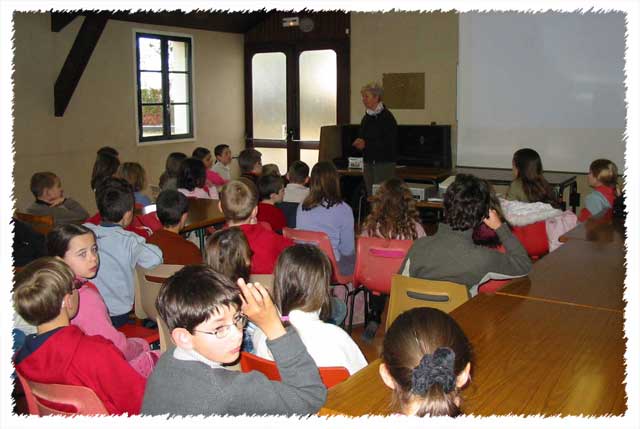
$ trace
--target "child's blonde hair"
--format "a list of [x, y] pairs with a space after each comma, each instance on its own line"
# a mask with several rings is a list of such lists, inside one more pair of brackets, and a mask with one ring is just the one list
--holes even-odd
[[139, 163], [135, 162], [125, 162], [119, 166], [115, 176], [126, 180], [133, 188], [134, 192], [138, 192], [142, 190], [146, 187], [146, 173], [143, 167]]
[[236, 180], [232, 180], [223, 186], [219, 193], [221, 207], [225, 217], [229, 221], [246, 221], [250, 217], [253, 210], [257, 205], [257, 197], [256, 192], [247, 185], [244, 181]]
[[615, 163], [609, 160], [605, 159], [597, 159], [590, 164], [589, 170], [593, 177], [605, 186], [612, 188], [616, 188], [618, 179], [618, 169]]

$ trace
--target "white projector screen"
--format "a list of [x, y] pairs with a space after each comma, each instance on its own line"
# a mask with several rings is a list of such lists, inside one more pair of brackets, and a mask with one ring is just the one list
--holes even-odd
[[529, 147], [539, 152], [546, 171], [586, 172], [591, 161], [598, 158], [611, 158], [623, 172], [625, 119], [624, 80], [625, 21], [623, 13], [495, 13], [461, 13], [459, 22], [458, 125], [457, 166], [511, 168], [512, 154], [519, 148]]

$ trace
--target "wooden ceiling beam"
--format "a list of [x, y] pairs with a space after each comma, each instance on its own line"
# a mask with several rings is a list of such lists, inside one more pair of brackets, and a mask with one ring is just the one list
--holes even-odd
[[81, 15], [80, 13], [76, 12], [51, 12], [51, 32], [59, 32], [77, 17]]

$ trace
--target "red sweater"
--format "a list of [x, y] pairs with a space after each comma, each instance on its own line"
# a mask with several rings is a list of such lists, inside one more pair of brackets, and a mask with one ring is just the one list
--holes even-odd
[[257, 220], [261, 222], [266, 222], [270, 224], [273, 231], [280, 232], [283, 228], [287, 226], [286, 221], [284, 214], [281, 209], [271, 204], [263, 203], [258, 203], [258, 209]]
[[251, 274], [272, 274], [278, 257], [283, 250], [295, 243], [293, 241], [265, 228], [259, 224], [245, 224], [238, 227], [244, 232], [253, 254], [251, 262]]
[[146, 380], [129, 365], [119, 350], [108, 340], [100, 336], [86, 336], [77, 326], [66, 326], [44, 334], [28, 336], [24, 345], [17, 354], [15, 360], [16, 368], [26, 379], [42, 383], [84, 386], [92, 389], [101, 400], [110, 414], [139, 414], [145, 388]]
[[[138, 217], [139, 216], [134, 216], [131, 224], [124, 229], [135, 233], [141, 236], [146, 239], [151, 235], [151, 229], [142, 223]], [[99, 212], [94, 215], [86, 220], [85, 223], [91, 223], [96, 225], [100, 225], [101, 221], [101, 216]]]

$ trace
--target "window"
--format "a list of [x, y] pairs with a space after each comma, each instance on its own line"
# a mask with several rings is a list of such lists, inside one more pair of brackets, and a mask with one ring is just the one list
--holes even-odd
[[136, 54], [138, 133], [140, 142], [193, 138], [192, 72], [191, 57], [191, 38], [156, 34], [136, 33]]

